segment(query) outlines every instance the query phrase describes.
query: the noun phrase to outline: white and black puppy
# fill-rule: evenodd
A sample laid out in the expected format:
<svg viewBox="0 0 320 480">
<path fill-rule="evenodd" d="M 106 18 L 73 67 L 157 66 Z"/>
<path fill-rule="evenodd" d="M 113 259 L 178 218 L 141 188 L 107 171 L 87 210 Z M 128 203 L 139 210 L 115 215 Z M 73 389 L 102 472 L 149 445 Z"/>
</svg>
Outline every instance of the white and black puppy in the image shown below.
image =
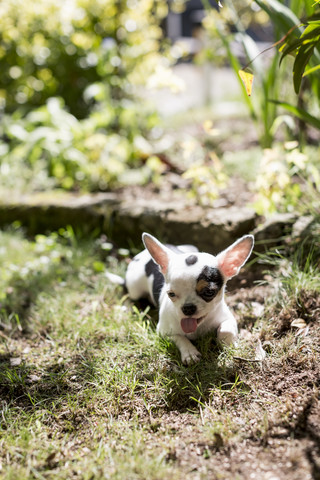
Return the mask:
<svg viewBox="0 0 320 480">
<path fill-rule="evenodd" d="M 194 246 L 186 245 L 176 247 L 163 244 L 151 235 L 144 233 L 142 237 L 146 249 L 133 258 L 126 272 L 125 284 L 131 299 L 136 300 L 147 297 L 155 306 L 159 306 L 159 319 L 157 330 L 162 336 L 170 337 L 180 350 L 182 362 L 186 364 L 199 361 L 201 354 L 190 341 L 212 330 L 217 330 L 217 337 L 220 342 L 230 345 L 236 341 L 238 332 L 236 320 L 227 306 L 224 299 L 224 293 L 226 282 L 237 274 L 250 255 L 254 244 L 254 238 L 251 234 L 244 236 L 216 256 L 206 253 L 200 253 Z"/>
</svg>

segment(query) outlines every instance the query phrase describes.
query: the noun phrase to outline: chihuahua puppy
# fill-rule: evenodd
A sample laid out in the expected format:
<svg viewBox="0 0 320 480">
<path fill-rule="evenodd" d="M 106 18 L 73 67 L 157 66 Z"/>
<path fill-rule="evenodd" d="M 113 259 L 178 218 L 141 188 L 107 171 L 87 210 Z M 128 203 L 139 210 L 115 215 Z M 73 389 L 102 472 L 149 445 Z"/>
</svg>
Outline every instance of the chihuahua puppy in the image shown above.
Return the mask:
<svg viewBox="0 0 320 480">
<path fill-rule="evenodd" d="M 190 245 L 184 245 L 176 247 L 163 244 L 150 234 L 144 233 L 142 237 L 146 249 L 134 257 L 127 270 L 125 280 L 125 284 L 131 299 L 136 300 L 147 297 L 154 305 L 159 307 L 159 321 L 157 327 L 158 333 L 172 339 L 180 350 L 182 362 L 188 364 L 200 361 L 201 354 L 190 341 L 195 339 L 212 330 L 216 330 L 218 341 L 229 345 L 236 342 L 238 330 L 236 320 L 227 306 L 224 299 L 224 294 L 226 282 L 238 273 L 252 252 L 254 237 L 250 235 L 245 235 L 216 256 L 206 253 L 201 253 L 194 247 Z"/>
</svg>

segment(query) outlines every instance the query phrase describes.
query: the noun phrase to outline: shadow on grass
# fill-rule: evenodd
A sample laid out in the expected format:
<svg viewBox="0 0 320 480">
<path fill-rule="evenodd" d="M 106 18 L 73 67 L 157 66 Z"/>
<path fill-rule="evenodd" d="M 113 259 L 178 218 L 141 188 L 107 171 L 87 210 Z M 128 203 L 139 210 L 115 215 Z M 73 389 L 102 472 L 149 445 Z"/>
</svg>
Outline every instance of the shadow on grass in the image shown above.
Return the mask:
<svg viewBox="0 0 320 480">
<path fill-rule="evenodd" d="M 72 365 L 61 363 L 55 361 L 43 368 L 23 363 L 19 365 L 12 365 L 9 354 L 0 355 L 0 389 L 1 407 L 4 413 L 0 421 L 0 431 L 13 427 L 18 429 L 25 424 L 28 425 L 37 418 L 56 432 L 67 433 L 86 431 L 86 427 L 90 422 L 90 418 L 95 415 L 95 409 L 92 403 L 93 394 L 90 390 L 88 381 L 85 377 L 90 377 L 90 372 L 84 371 L 83 360 L 78 354 L 69 360 Z"/>
<path fill-rule="evenodd" d="M 52 264 L 46 272 L 36 271 L 31 272 L 23 279 L 18 273 L 11 277 L 9 287 L 7 290 L 5 299 L 1 303 L 1 310 L 7 318 L 9 322 L 13 320 L 19 323 L 24 330 L 27 326 L 27 320 L 31 307 L 36 301 L 38 296 L 43 292 L 48 292 L 52 290 L 57 281 L 61 282 L 68 275 L 68 271 L 64 271 L 65 267 L 65 261 L 61 260 L 58 264 Z"/>
<path fill-rule="evenodd" d="M 177 372 L 171 372 L 168 376 L 170 384 L 170 389 L 166 396 L 166 401 L 169 411 L 175 410 L 182 413 L 190 411 L 198 411 L 200 406 L 210 403 L 210 399 L 218 390 L 221 395 L 237 394 L 247 392 L 246 388 L 239 379 L 237 372 L 231 367 L 221 366 L 218 358 L 206 361 L 196 366 L 188 367 L 188 370 Z"/>
<path fill-rule="evenodd" d="M 23 362 L 16 366 L 14 360 L 9 354 L 0 355 L 0 396 L 2 400 L 9 404 L 22 408 L 29 409 L 38 405 L 44 406 L 48 403 L 53 402 L 69 393 L 76 393 L 76 389 L 67 381 L 66 376 L 67 370 L 63 366 L 56 363 L 48 366 L 46 370 L 41 371 L 36 369 L 34 365 L 29 365 Z"/>
<path fill-rule="evenodd" d="M 166 411 L 177 411 L 181 413 L 195 411 L 199 411 L 199 405 L 210 403 L 210 398 L 218 391 L 223 395 L 237 395 L 247 393 L 250 389 L 240 380 L 238 370 L 232 359 L 232 353 L 229 349 L 225 349 L 217 344 L 215 333 L 211 333 L 193 343 L 202 354 L 201 360 L 197 363 L 186 366 L 181 363 L 181 358 L 179 350 L 174 343 L 164 338 L 159 338 L 160 348 L 166 359 L 161 369 L 158 369 L 158 379 L 155 380 L 154 373 L 144 373 L 139 377 L 142 384 L 149 381 L 156 383 L 160 382 L 162 386 L 161 390 L 163 403 Z"/>
</svg>

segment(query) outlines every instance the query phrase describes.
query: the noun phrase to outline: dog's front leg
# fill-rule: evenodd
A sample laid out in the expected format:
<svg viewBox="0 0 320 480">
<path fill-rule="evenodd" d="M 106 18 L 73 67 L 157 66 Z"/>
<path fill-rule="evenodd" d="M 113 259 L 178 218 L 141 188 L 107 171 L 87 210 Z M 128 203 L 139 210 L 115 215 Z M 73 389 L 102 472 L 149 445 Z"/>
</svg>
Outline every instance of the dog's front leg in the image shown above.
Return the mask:
<svg viewBox="0 0 320 480">
<path fill-rule="evenodd" d="M 217 335 L 218 341 L 222 343 L 227 345 L 231 345 L 236 344 L 238 331 L 237 324 L 235 319 L 231 313 L 230 313 L 229 317 L 221 323 L 217 330 Z"/>
<path fill-rule="evenodd" d="M 198 362 L 200 360 L 201 354 L 191 342 L 188 338 L 183 335 L 175 334 L 177 335 L 170 335 L 170 339 L 172 339 L 177 346 L 180 351 L 181 355 L 181 359 L 183 364 L 187 365 Z"/>
</svg>

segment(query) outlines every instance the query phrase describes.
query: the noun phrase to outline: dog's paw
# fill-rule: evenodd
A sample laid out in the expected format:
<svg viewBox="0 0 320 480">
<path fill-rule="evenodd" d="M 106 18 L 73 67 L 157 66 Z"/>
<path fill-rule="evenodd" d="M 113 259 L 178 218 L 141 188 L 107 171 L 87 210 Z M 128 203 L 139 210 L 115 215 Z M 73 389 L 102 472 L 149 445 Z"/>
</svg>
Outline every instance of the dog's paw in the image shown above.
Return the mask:
<svg viewBox="0 0 320 480">
<path fill-rule="evenodd" d="M 219 327 L 217 331 L 217 337 L 219 342 L 225 345 L 226 345 L 230 346 L 235 344 L 237 340 L 237 325 L 233 318 L 229 320 L 222 323 Z"/>
<path fill-rule="evenodd" d="M 233 345 L 236 346 L 237 340 L 237 336 L 235 335 L 231 332 L 219 332 L 218 336 L 218 340 L 222 345 L 231 346 Z"/>
<path fill-rule="evenodd" d="M 183 364 L 186 365 L 190 365 L 199 362 L 201 357 L 201 353 L 195 348 L 182 352 L 181 353 L 181 359 Z"/>
</svg>

